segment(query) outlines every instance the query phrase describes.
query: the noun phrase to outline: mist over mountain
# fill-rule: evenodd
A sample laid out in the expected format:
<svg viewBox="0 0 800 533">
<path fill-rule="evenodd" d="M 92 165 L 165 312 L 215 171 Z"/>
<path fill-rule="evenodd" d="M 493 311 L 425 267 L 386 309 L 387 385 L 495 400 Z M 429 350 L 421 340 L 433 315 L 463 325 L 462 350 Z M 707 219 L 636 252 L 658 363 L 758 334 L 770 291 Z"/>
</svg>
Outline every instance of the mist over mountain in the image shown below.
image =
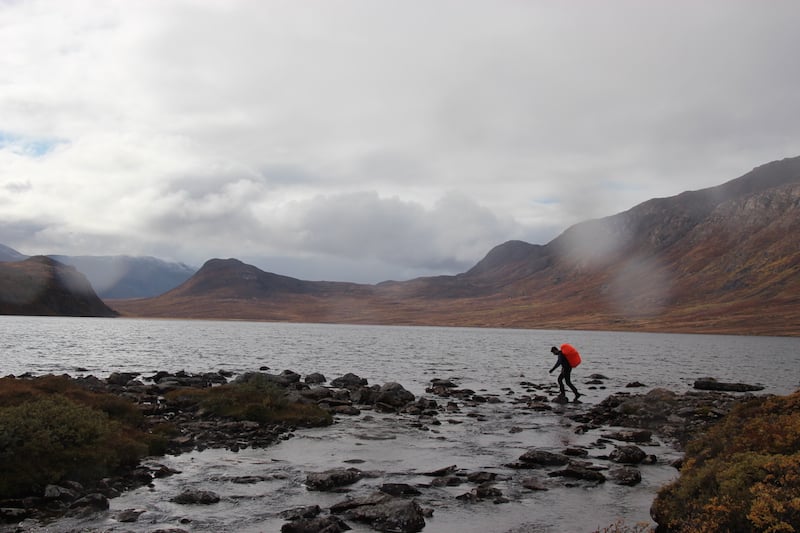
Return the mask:
<svg viewBox="0 0 800 533">
<path fill-rule="evenodd" d="M 72 267 L 60 263 L 48 257 L 36 256 L 21 261 L 11 262 L 0 262 L 0 314 L 11 315 L 79 316 L 112 317 L 118 315 L 98 298 L 85 276 Z"/>
<path fill-rule="evenodd" d="M 179 285 L 191 277 L 197 269 L 182 263 L 168 262 L 154 257 L 112 256 L 84 256 L 48 255 L 53 259 L 63 264 L 72 266 L 85 275 L 100 298 L 145 298 L 159 295 Z M 22 261 L 30 257 L 4 245 L 0 245 L 0 262 L 11 262 Z"/>
<path fill-rule="evenodd" d="M 75 256 L 53 255 L 51 257 L 65 264 L 74 266 L 88 278 L 100 297 L 104 299 L 117 298 L 139 298 L 159 295 L 179 285 L 191 277 L 197 269 L 182 263 L 168 262 L 153 257 L 111 256 Z"/>
<path fill-rule="evenodd" d="M 324 322 L 554 328 L 618 329 L 800 335 L 800 157 L 765 164 L 738 178 L 715 187 L 649 200 L 619 214 L 576 224 L 544 246 L 512 240 L 497 246 L 472 268 L 456 276 L 439 276 L 370 285 L 303 281 L 265 272 L 236 260 L 211 260 L 184 284 L 160 297 L 133 302 L 115 301 L 116 309 L 135 316 L 205 317 Z"/>
</svg>

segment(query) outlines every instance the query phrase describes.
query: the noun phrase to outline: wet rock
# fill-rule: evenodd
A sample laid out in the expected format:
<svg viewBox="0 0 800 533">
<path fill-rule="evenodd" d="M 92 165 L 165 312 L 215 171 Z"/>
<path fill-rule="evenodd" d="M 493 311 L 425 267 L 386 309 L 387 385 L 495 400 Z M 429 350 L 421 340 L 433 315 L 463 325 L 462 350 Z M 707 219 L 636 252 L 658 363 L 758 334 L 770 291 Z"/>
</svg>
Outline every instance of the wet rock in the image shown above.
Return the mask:
<svg viewBox="0 0 800 533">
<path fill-rule="evenodd" d="M 452 389 L 457 388 L 457 384 L 455 384 L 452 380 L 446 379 L 435 378 L 431 380 L 431 387 L 437 387 L 450 388 Z"/>
<path fill-rule="evenodd" d="M 390 406 L 393 408 L 400 408 L 414 401 L 415 397 L 412 393 L 408 391 L 401 385 L 395 382 L 390 382 L 383 385 L 380 389 L 375 401 L 376 403 L 385 404 Z"/>
<path fill-rule="evenodd" d="M 131 523 L 135 522 L 140 518 L 138 517 L 146 511 L 142 509 L 125 509 L 117 513 L 115 517 L 118 522 L 127 523 Z"/>
<path fill-rule="evenodd" d="M 530 477 L 522 480 L 521 485 L 525 488 L 529 490 L 536 491 L 546 491 L 548 490 L 540 480 L 536 478 Z"/>
<path fill-rule="evenodd" d="M 299 519 L 285 524 L 281 527 L 281 533 L 337 533 L 352 530 L 346 523 L 336 516 L 326 516 L 323 517 Z"/>
<path fill-rule="evenodd" d="M 475 502 L 485 500 L 491 500 L 500 503 L 504 503 L 499 499 L 503 498 L 502 491 L 496 487 L 490 482 L 484 483 L 473 489 L 469 492 L 455 497 L 455 498 L 462 501 Z"/>
<path fill-rule="evenodd" d="M 445 475 L 447 476 L 437 477 L 431 482 L 430 486 L 435 487 L 450 487 L 462 485 L 464 481 L 461 477 L 453 475 Z"/>
<path fill-rule="evenodd" d="M 302 519 L 309 519 L 317 517 L 321 512 L 319 505 L 309 505 L 311 506 L 306 506 L 289 509 L 278 514 L 282 518 L 290 521 L 294 521 Z"/>
<path fill-rule="evenodd" d="M 378 488 L 382 492 L 394 496 L 411 496 L 420 495 L 421 493 L 417 488 L 405 483 L 385 483 Z"/>
<path fill-rule="evenodd" d="M 484 483 L 493 481 L 497 478 L 497 474 L 493 472 L 480 471 L 467 474 L 467 480 L 471 483 Z"/>
<path fill-rule="evenodd" d="M 423 473 L 422 475 L 433 477 L 441 477 L 450 475 L 457 471 L 457 465 L 451 465 L 446 467 L 445 467 L 432 471 Z"/>
<path fill-rule="evenodd" d="M 77 491 L 64 487 L 56 485 L 46 485 L 43 497 L 47 500 L 56 500 L 64 502 L 68 502 L 76 500 L 80 494 Z"/>
<path fill-rule="evenodd" d="M 626 385 L 626 388 L 641 388 L 646 387 L 646 385 L 640 382 L 636 381 L 632 382 L 631 382 Z"/>
<path fill-rule="evenodd" d="M 570 461 L 569 457 L 562 454 L 547 451 L 543 450 L 534 449 L 526 451 L 518 460 L 524 464 L 535 466 L 559 466 L 568 464 Z"/>
<path fill-rule="evenodd" d="M 741 383 L 730 383 L 720 382 L 713 378 L 697 379 L 693 385 L 695 389 L 702 390 L 737 392 L 743 392 L 760 391 L 764 389 L 764 386 Z"/>
<path fill-rule="evenodd" d="M 307 375 L 305 379 L 305 383 L 310 384 L 321 384 L 327 381 L 326 377 L 320 373 L 312 373 Z"/>
<path fill-rule="evenodd" d="M 332 506 L 331 513 L 344 513 L 345 517 L 351 520 L 368 524 L 374 529 L 381 531 L 388 531 L 402 533 L 414 533 L 422 530 L 426 525 L 423 511 L 416 501 L 396 498 L 387 494 L 378 493 L 368 497 L 351 500 Z"/>
<path fill-rule="evenodd" d="M 295 383 L 299 383 L 301 376 L 297 373 L 290 370 L 285 370 L 280 374 L 271 374 L 263 372 L 247 372 L 236 378 L 235 383 L 241 383 L 239 384 L 250 383 L 260 381 L 274 384 L 284 388 L 286 388 Z"/>
<path fill-rule="evenodd" d="M 637 468 L 631 467 L 621 467 L 613 469 L 609 472 L 609 475 L 616 484 L 627 486 L 633 486 L 639 484 L 642 480 L 641 472 Z"/>
<path fill-rule="evenodd" d="M 363 473 L 359 469 L 353 468 L 338 468 L 316 473 L 308 473 L 306 480 L 306 485 L 308 490 L 317 491 L 327 491 L 355 483 L 363 478 Z"/>
<path fill-rule="evenodd" d="M 184 491 L 177 496 L 173 497 L 170 501 L 180 504 L 187 504 L 192 505 L 196 504 L 203 505 L 209 505 L 217 503 L 220 501 L 219 495 L 211 491 L 198 490 L 194 489 L 190 489 Z"/>
<path fill-rule="evenodd" d="M 155 465 L 152 471 L 152 476 L 155 478 L 160 479 L 168 477 L 177 474 L 182 473 L 175 469 L 170 468 L 164 465 L 158 464 L 160 465 Z"/>
<path fill-rule="evenodd" d="M 652 431 L 648 430 L 624 430 L 622 431 L 617 431 L 605 433 L 601 435 L 604 438 L 626 442 L 647 443 L 651 442 L 652 436 Z"/>
<path fill-rule="evenodd" d="M 326 409 L 333 414 L 345 415 L 350 416 L 358 416 L 361 412 L 359 409 L 351 405 L 338 405 L 336 406 L 330 406 Z"/>
<path fill-rule="evenodd" d="M 254 484 L 265 481 L 268 478 L 261 476 L 237 476 L 239 477 L 234 477 L 229 480 L 235 484 Z"/>
<path fill-rule="evenodd" d="M 91 493 L 73 502 L 70 506 L 71 509 L 82 509 L 101 510 L 105 510 L 109 508 L 109 501 L 104 495 L 97 493 Z"/>
<path fill-rule="evenodd" d="M 333 395 L 331 389 L 323 386 L 316 386 L 292 393 L 302 398 L 313 401 L 317 402 L 323 400 L 332 398 Z"/>
<path fill-rule="evenodd" d="M 584 448 L 571 447 L 566 449 L 561 453 L 568 457 L 586 457 L 589 455 L 589 451 Z"/>
<path fill-rule="evenodd" d="M 563 469 L 548 473 L 548 476 L 553 477 L 564 477 L 574 479 L 603 483 L 606 479 L 602 473 L 582 465 L 571 463 Z"/>
<path fill-rule="evenodd" d="M 139 373 L 127 372 L 113 372 L 105 381 L 110 385 L 124 386 L 134 379 L 139 376 Z"/>
<path fill-rule="evenodd" d="M 630 464 L 640 464 L 646 459 L 647 455 L 642 449 L 635 445 L 619 446 L 611 453 L 609 459 L 617 463 Z"/>
<path fill-rule="evenodd" d="M 368 381 L 352 373 L 348 373 L 344 375 L 331 381 L 330 383 L 331 387 L 352 389 L 368 385 Z"/>
</svg>

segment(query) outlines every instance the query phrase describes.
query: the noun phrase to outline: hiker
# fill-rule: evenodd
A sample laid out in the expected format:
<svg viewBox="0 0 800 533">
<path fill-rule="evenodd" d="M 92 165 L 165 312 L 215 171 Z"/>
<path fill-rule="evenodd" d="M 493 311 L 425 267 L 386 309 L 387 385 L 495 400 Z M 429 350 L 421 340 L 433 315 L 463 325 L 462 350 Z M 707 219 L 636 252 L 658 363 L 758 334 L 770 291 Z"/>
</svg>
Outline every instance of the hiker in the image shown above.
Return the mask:
<svg viewBox="0 0 800 533">
<path fill-rule="evenodd" d="M 558 360 L 548 373 L 551 373 L 560 366 L 561 370 L 558 379 L 558 383 L 560 390 L 560 398 L 566 398 L 564 382 L 568 385 L 575 395 L 573 402 L 578 402 L 578 399 L 581 395 L 571 381 L 571 373 L 572 369 L 580 364 L 581 360 L 579 352 L 574 347 L 569 344 L 562 344 L 560 348 L 553 346 L 550 352 L 558 356 Z"/>
</svg>

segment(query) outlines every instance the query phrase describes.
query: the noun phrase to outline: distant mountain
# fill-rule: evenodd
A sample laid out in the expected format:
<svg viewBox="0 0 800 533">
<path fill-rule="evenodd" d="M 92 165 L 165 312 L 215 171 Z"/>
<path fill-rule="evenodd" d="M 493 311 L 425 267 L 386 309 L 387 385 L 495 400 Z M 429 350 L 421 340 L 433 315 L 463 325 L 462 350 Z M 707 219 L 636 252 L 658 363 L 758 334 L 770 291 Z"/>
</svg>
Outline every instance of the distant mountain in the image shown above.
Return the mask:
<svg viewBox="0 0 800 533">
<path fill-rule="evenodd" d="M 723 185 L 644 202 L 623 213 L 574 225 L 545 246 L 511 240 L 494 248 L 466 273 L 368 285 L 309 282 L 267 273 L 234 260 L 211 260 L 185 284 L 159 297 L 131 302 L 117 301 L 114 306 L 123 313 L 142 316 L 202 317 L 325 322 L 584 329 L 609 329 L 792 335 L 800 335 L 800 157 L 769 163 Z"/>
<path fill-rule="evenodd" d="M 104 299 L 123 298 L 143 298 L 156 296 L 176 287 L 188 279 L 195 273 L 196 269 L 181 263 L 168 262 L 152 257 L 110 256 L 75 256 L 53 255 L 51 257 L 62 263 L 74 266 L 88 278 L 100 297 Z"/>
<path fill-rule="evenodd" d="M 21 261 L 0 263 L 0 314 L 9 315 L 80 316 L 111 317 L 118 314 L 103 303 L 97 296 L 86 278 L 73 267 L 62 264 L 48 257 L 38 256 Z"/>
<path fill-rule="evenodd" d="M 50 257 L 63 264 L 74 266 L 85 275 L 98 295 L 103 299 L 124 298 L 144 298 L 156 296 L 176 287 L 188 279 L 195 273 L 196 269 L 182 263 L 168 262 L 153 257 L 109 256 L 82 256 L 50 255 Z M 0 244 L 0 262 L 9 262 L 22 261 L 30 257 L 8 247 Z"/>
<path fill-rule="evenodd" d="M 0 262 L 9 262 L 22 261 L 28 257 L 9 247 L 4 245 L 0 244 Z"/>
</svg>

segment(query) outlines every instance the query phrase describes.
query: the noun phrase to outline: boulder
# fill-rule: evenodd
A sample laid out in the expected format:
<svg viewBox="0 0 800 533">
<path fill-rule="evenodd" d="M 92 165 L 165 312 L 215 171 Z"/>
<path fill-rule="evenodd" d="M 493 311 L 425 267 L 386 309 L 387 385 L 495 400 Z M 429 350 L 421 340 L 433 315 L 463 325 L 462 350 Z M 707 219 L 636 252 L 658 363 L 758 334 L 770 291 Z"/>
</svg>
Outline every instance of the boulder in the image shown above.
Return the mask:
<svg viewBox="0 0 800 533">
<path fill-rule="evenodd" d="M 619 446 L 610 454 L 609 459 L 617 463 L 628 464 L 640 464 L 647 458 L 647 454 L 640 448 L 634 445 Z"/>
<path fill-rule="evenodd" d="M 344 375 L 329 382 L 331 386 L 337 388 L 346 388 L 351 389 L 369 385 L 368 384 L 368 381 L 352 373 L 348 373 Z"/>
<path fill-rule="evenodd" d="M 326 382 L 327 380 L 323 374 L 315 372 L 306 376 L 305 383 L 310 384 L 321 384 Z"/>
<path fill-rule="evenodd" d="M 414 533 L 422 530 L 425 526 L 424 512 L 416 501 L 398 498 L 385 494 L 377 493 L 369 497 L 347 501 L 330 507 L 332 513 L 345 513 L 346 517 L 352 520 L 368 524 L 374 529 L 381 531 L 388 531 L 400 533 Z"/>
<path fill-rule="evenodd" d="M 609 476 L 613 479 L 616 484 L 626 486 L 633 486 L 639 484 L 642 480 L 641 472 L 637 468 L 625 466 L 623 467 L 613 469 L 609 472 Z"/>
<path fill-rule="evenodd" d="M 415 397 L 412 393 L 408 391 L 401 385 L 395 382 L 390 382 L 383 385 L 380 389 L 376 398 L 376 403 L 386 404 L 395 408 L 400 408 L 414 401 Z"/>
</svg>

